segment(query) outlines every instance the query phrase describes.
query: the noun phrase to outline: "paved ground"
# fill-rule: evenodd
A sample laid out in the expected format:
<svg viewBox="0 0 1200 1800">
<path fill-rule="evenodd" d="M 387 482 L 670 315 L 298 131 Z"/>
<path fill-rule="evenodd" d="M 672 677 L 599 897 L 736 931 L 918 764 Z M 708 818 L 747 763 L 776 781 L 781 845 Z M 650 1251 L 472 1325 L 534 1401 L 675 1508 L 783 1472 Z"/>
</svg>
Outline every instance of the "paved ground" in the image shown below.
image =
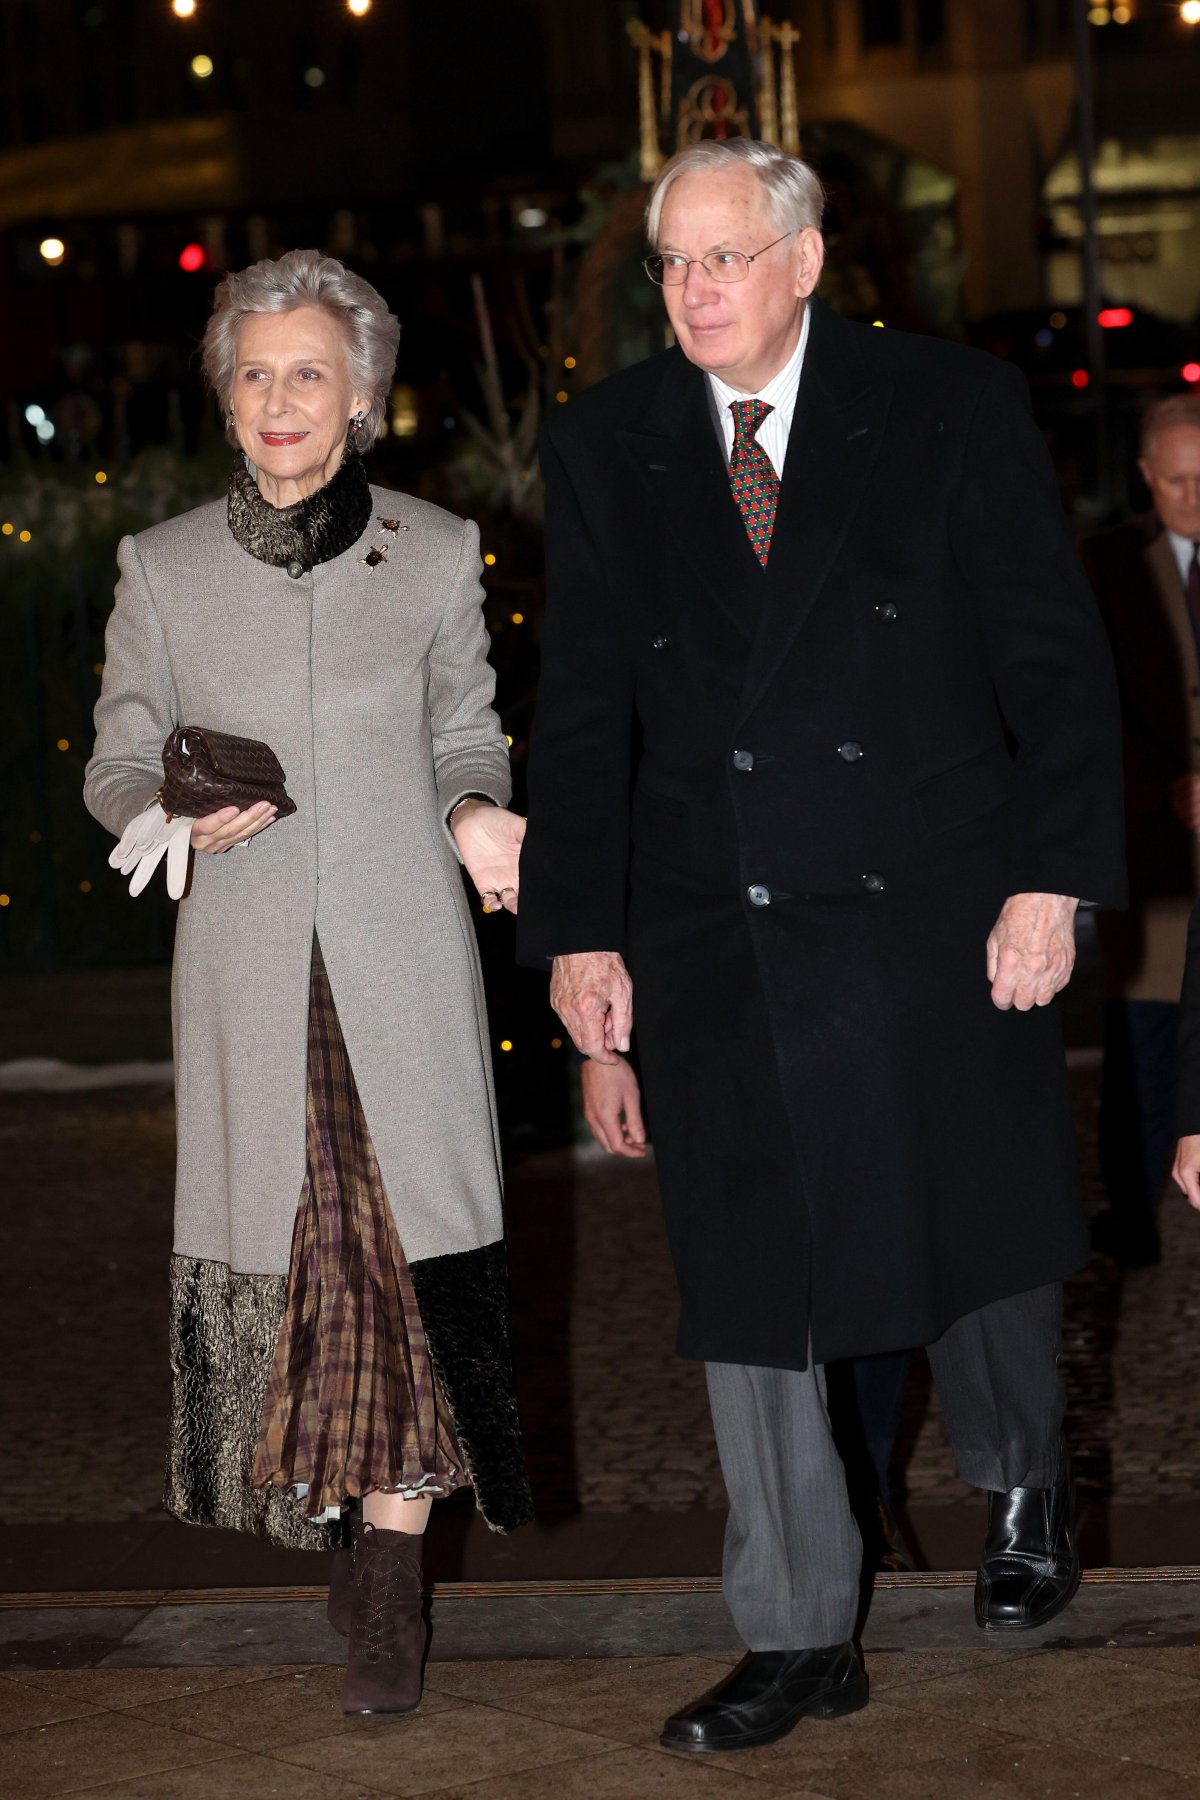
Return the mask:
<svg viewBox="0 0 1200 1800">
<path fill-rule="evenodd" d="M 173 1118 L 169 1094 L 158 1088 L 66 1095 L 0 1095 L 0 1150 L 12 1199 L 0 1227 L 0 1259 L 21 1277 L 0 1315 L 0 1383 L 22 1456 L 0 1458 L 0 1518 L 111 1523 L 147 1516 L 159 1501 L 167 1396 L 165 1275 L 170 1242 Z M 723 1497 L 700 1369 L 673 1354 L 675 1301 L 652 1170 L 562 1151 L 527 1158 L 512 1171 L 509 1198 L 520 1381 L 533 1470 L 542 1512 L 719 1511 Z M 1100 1257 L 1069 1289 L 1066 1340 L 1074 1441 L 1085 1493 L 1133 1502 L 1187 1502 L 1200 1491 L 1200 1220 L 1178 1200 L 1164 1206 L 1165 1257 L 1161 1268 L 1124 1276 Z M 922 1358 L 914 1371 L 901 1446 L 905 1484 L 914 1506 L 952 1502 L 969 1493 L 953 1476 Z M 1077 1113 L 1091 1196 L 1097 1072 L 1087 1066 L 1074 1073 Z"/>
<path fill-rule="evenodd" d="M 1051 1800 L 1082 1795 L 1103 1800 L 1194 1800 L 1200 1793 L 1200 1647 L 1152 1649 L 894 1652 L 871 1658 L 872 1702 L 860 1714 L 832 1723 L 805 1722 L 782 1743 L 757 1752 L 700 1761 L 662 1752 L 655 1741 L 664 1715 L 720 1677 L 729 1662 L 700 1657 L 430 1664 L 425 1701 L 417 1715 L 389 1721 L 347 1722 L 337 1709 L 340 1671 L 329 1666 L 34 1670 L 0 1676 L 0 1763 L 6 1793 L 28 1797 L 91 1794 L 146 1800 L 242 1800 L 247 1793 L 311 1800 L 363 1800 L 372 1795 L 427 1796 L 429 1800 L 740 1800 L 963 1800 Z"/>
</svg>

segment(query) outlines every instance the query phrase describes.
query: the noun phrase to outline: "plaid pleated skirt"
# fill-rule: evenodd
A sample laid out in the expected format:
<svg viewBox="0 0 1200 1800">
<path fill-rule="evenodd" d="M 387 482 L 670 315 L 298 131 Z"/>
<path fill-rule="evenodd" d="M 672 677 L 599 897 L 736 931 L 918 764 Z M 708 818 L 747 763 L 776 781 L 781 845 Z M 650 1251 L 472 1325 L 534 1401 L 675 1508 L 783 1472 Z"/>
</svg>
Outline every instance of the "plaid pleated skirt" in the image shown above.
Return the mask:
<svg viewBox="0 0 1200 1800">
<path fill-rule="evenodd" d="M 286 1304 L 264 1402 L 252 1482 L 292 1487 L 304 1496 L 306 1515 L 317 1519 L 372 1491 L 438 1497 L 468 1483 L 452 1423 L 431 1363 L 413 1283 L 379 1169 L 318 943 L 314 936 L 309 1013 L 307 1113 L 307 1165 L 292 1240 Z"/>
</svg>

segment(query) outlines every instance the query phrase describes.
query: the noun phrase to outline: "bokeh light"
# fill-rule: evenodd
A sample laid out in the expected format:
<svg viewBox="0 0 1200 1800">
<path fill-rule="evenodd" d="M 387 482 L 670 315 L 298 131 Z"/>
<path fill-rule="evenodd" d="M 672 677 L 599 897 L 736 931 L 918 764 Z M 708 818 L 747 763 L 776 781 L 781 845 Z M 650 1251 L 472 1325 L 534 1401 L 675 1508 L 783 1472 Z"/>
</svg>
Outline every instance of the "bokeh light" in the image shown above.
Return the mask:
<svg viewBox="0 0 1200 1800">
<path fill-rule="evenodd" d="M 214 67 L 211 57 L 203 53 L 197 55 L 191 59 L 190 68 L 193 75 L 199 79 L 206 79 L 212 75 Z"/>
<path fill-rule="evenodd" d="M 51 266 L 58 266 L 65 258 L 65 245 L 62 239 L 55 236 L 49 236 L 42 240 L 39 246 L 39 252 L 45 262 Z"/>
</svg>

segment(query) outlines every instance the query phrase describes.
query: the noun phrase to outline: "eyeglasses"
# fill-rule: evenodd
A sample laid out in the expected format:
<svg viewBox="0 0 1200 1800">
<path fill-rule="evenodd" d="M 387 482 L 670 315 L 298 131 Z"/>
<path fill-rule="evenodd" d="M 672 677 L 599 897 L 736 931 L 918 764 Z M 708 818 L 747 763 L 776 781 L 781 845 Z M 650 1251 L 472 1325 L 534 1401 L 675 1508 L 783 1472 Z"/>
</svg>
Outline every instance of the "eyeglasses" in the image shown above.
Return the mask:
<svg viewBox="0 0 1200 1800">
<path fill-rule="evenodd" d="M 745 280 L 749 272 L 750 264 L 793 233 L 789 232 L 751 255 L 733 251 L 714 252 L 700 259 L 691 259 L 671 252 L 652 255 L 644 259 L 643 266 L 649 278 L 658 285 L 680 285 L 686 282 L 690 266 L 695 263 L 703 267 L 712 280 L 722 283 L 733 283 Z"/>
</svg>

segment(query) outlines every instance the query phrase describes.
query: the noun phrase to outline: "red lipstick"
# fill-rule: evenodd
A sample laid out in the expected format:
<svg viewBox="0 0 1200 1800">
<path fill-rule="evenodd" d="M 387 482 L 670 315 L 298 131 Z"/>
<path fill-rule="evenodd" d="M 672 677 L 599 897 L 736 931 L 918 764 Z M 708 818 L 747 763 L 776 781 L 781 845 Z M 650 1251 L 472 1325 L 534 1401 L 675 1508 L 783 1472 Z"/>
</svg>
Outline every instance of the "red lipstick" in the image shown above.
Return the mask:
<svg viewBox="0 0 1200 1800">
<path fill-rule="evenodd" d="M 270 447 L 286 447 L 300 442 L 309 434 L 305 432 L 287 433 L 274 433 L 260 432 L 259 435 L 262 442 Z"/>
</svg>

